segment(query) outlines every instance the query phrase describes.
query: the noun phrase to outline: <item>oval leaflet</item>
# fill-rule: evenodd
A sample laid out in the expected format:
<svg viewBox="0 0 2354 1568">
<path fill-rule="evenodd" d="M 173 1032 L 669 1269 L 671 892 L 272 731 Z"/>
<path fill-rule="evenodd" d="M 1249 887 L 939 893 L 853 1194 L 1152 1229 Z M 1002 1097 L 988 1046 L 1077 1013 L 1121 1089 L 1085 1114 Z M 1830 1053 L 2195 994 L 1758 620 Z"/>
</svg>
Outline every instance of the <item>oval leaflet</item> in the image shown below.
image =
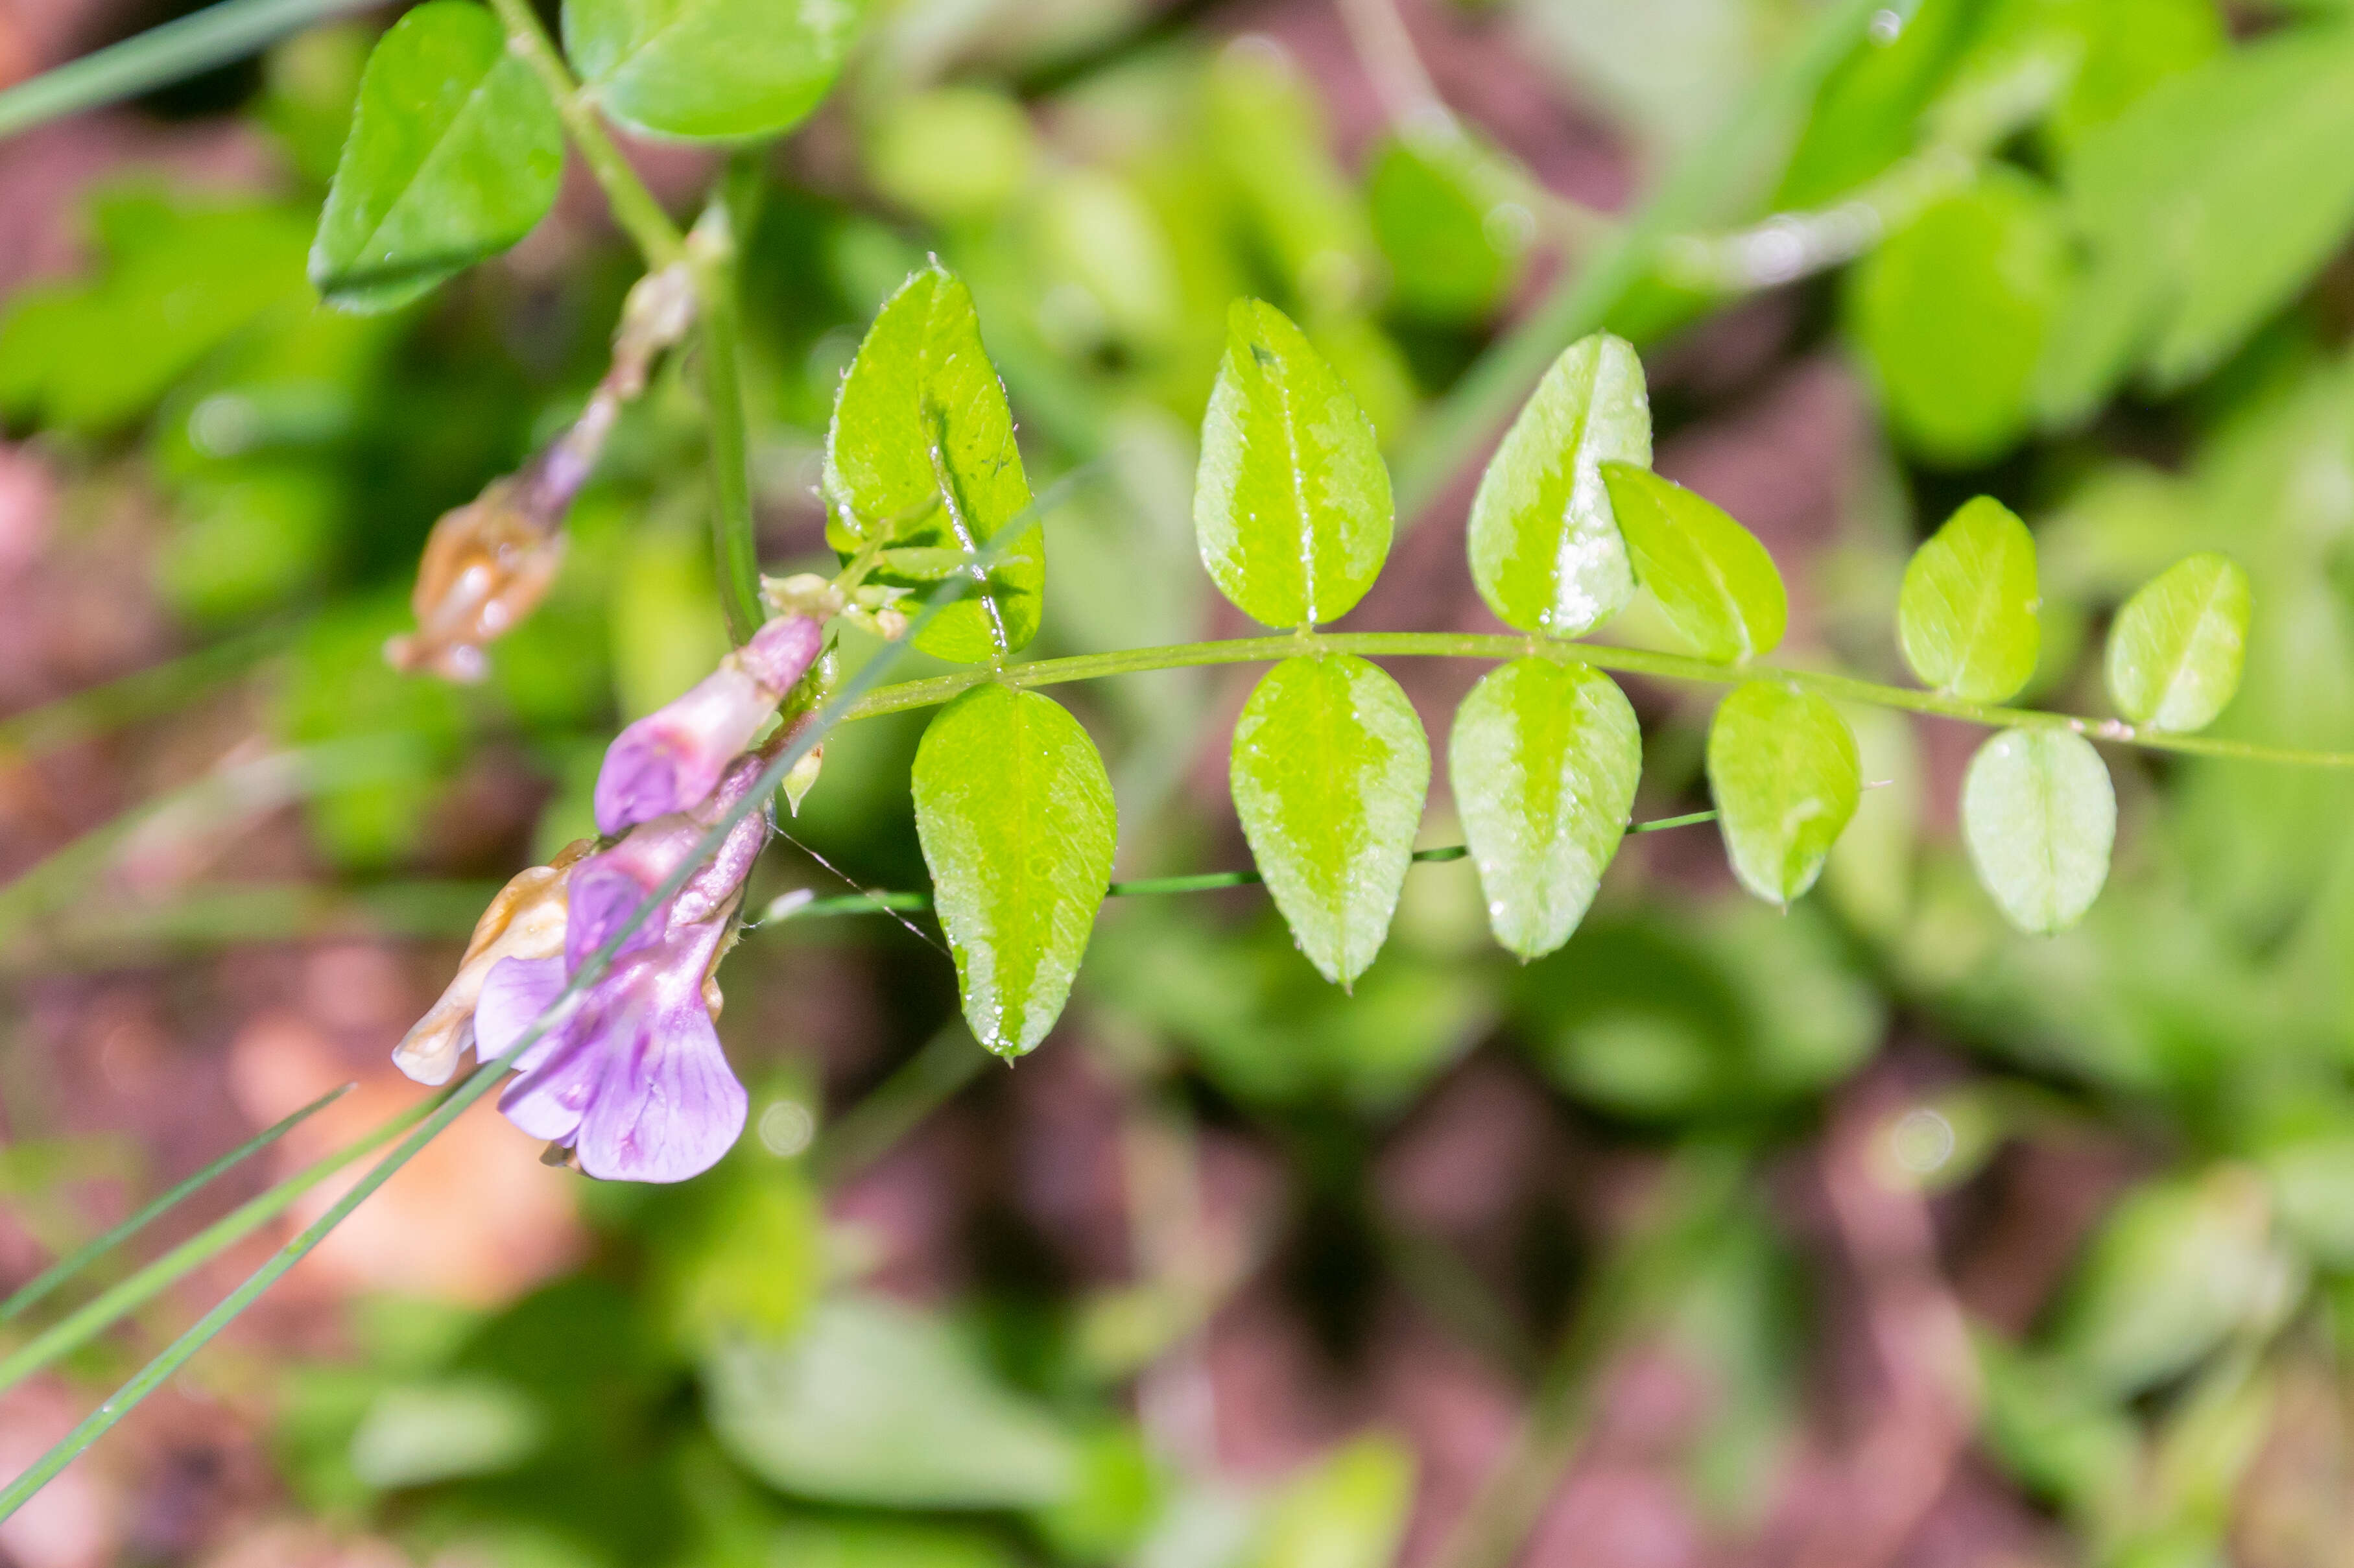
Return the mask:
<svg viewBox="0 0 2354 1568">
<path fill-rule="evenodd" d="M 2244 570 L 2228 557 L 2210 551 L 2184 558 L 2137 590 L 2119 611 L 2107 644 L 2106 673 L 2109 690 L 2120 714 L 2134 725 L 2176 733 L 2195 731 L 2213 721 L 2237 691 L 2244 660 L 2245 637 L 2251 611 L 2249 581 Z"/>
<path fill-rule="evenodd" d="M 936 906 L 955 959 L 966 1020 L 983 1046 L 1002 1056 L 1021 1055 L 1040 1044 L 1064 1006 L 1108 885 L 1116 842 L 1116 810 L 1108 779 L 1093 741 L 1069 713 L 1044 696 L 991 683 L 973 688 L 943 709 L 926 730 L 911 774 L 919 839 L 935 884 Z"/>
<path fill-rule="evenodd" d="M 1786 906 L 1811 887 L 1840 833 L 1855 811 L 1861 789 L 1858 751 L 1852 734 L 1829 701 L 1770 681 L 1752 681 L 1737 687 L 1719 705 L 1707 741 L 1707 770 L 1732 867 L 1745 888 L 1765 901 Z"/>
<path fill-rule="evenodd" d="M 1274 666 L 1255 688 L 1236 722 L 1231 762 L 1231 788 L 1246 840 L 1265 882 L 1303 952 L 1328 980 L 1347 985 L 1370 965 L 1383 944 L 1406 874 L 1430 777 L 1429 752 L 1419 718 L 1395 682 L 1375 666 L 1352 655 L 1298 656 Z"/>
<path fill-rule="evenodd" d="M 1449 779 L 1496 939 L 1522 959 L 1535 959 L 1564 945 L 1585 913 L 1624 832 L 1641 770 L 1641 736 L 1632 706 L 1611 679 L 1586 665 L 1531 657 L 1502 665 L 1483 677 L 1460 705 L 1449 740 Z"/>
<path fill-rule="evenodd" d="M 1979 879 L 2012 926 L 2033 935 L 2051 935 L 2075 924 L 2094 902 L 2106 878 L 2115 828 L 2115 798 L 2108 771 L 2093 746 L 2080 736 L 2058 727 L 2005 729 L 1981 746 L 1966 772 L 1961 800 L 1962 830 L 1971 862 Z"/>
</svg>

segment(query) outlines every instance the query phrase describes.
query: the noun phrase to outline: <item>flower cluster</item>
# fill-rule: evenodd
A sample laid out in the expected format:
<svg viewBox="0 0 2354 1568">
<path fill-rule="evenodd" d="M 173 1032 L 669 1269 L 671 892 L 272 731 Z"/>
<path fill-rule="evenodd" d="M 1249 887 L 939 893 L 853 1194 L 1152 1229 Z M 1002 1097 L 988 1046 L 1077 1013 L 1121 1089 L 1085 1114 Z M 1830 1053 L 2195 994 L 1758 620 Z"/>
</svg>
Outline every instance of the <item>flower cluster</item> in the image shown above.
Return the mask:
<svg viewBox="0 0 2354 1568">
<path fill-rule="evenodd" d="M 609 749 L 595 797 L 599 824 L 610 841 L 601 849 L 586 841 L 512 882 L 486 913 L 450 991 L 394 1053 L 397 1065 L 416 1080 L 445 1082 L 469 1044 L 484 1062 L 505 1055 L 631 917 L 692 860 L 697 846 L 744 803 L 766 766 L 751 741 L 818 656 L 822 630 L 811 619 L 773 620 L 692 692 L 624 730 Z M 735 938 L 744 884 L 771 830 L 766 804 L 743 815 L 714 854 L 626 931 L 610 964 L 522 1053 L 499 1106 L 517 1128 L 565 1149 L 586 1174 L 607 1179 L 674 1182 L 710 1168 L 741 1134 L 748 1102 L 718 1043 L 716 964 Z"/>
</svg>

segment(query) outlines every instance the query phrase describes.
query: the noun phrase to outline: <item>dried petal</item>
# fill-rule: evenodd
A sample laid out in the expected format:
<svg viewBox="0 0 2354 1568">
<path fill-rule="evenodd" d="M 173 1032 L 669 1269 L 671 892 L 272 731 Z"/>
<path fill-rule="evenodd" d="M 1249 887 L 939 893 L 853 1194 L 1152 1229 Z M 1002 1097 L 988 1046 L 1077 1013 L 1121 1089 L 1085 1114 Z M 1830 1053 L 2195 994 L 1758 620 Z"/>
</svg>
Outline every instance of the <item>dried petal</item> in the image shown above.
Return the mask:
<svg viewBox="0 0 2354 1568">
<path fill-rule="evenodd" d="M 414 1081 L 433 1085 L 448 1082 L 473 1034 L 472 1021 L 490 970 L 504 959 L 552 959 L 564 951 L 571 869 L 593 848 L 593 841 L 582 839 L 568 846 L 546 866 L 531 868 L 513 878 L 492 901 L 479 919 L 458 971 L 440 998 L 403 1039 L 392 1055 L 396 1065 Z"/>
</svg>

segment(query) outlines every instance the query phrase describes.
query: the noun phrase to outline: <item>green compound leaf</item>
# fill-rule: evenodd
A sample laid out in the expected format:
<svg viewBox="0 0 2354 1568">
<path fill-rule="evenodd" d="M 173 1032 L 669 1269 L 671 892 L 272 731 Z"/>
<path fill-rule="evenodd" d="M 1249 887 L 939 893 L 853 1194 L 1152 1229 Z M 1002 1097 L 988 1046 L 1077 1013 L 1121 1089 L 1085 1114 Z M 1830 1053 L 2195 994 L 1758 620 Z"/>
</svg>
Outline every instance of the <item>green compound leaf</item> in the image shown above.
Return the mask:
<svg viewBox="0 0 2354 1568">
<path fill-rule="evenodd" d="M 983 1046 L 1009 1059 L 1035 1048 L 1061 1012 L 1109 883 L 1116 840 L 1116 810 L 1109 781 L 1092 738 L 1067 712 L 1044 696 L 990 683 L 971 690 L 945 708 L 927 729 L 913 766 L 912 783 L 920 842 L 935 884 L 936 906 L 954 955 L 966 1020 Z"/>
<path fill-rule="evenodd" d="M 1993 458 L 2022 434 L 2030 422 L 2036 372 L 2051 318 L 2069 279 L 2066 233 L 2057 200 L 2030 175 L 1992 169 L 1971 185 L 1929 207 L 1867 256 L 1853 271 L 1846 308 L 1851 334 L 1871 371 L 1891 426 L 1908 446 L 1939 463 L 1966 464 Z"/>
<path fill-rule="evenodd" d="M 2225 556 L 2210 552 L 2188 556 L 2138 589 L 2121 609 L 2109 634 L 2106 666 L 2108 685 L 2118 713 L 2136 726 L 2177 733 L 2196 731 L 2211 722 L 2234 695 L 2243 672 L 2246 632 L 2251 612 L 2249 578 L 2243 569 Z"/>
<path fill-rule="evenodd" d="M 2024 524 L 2001 503 L 1982 495 L 1967 503 L 1915 553 L 1905 572 L 1897 606 L 1899 639 L 1907 662 L 1924 683 L 1971 702 L 2000 703 L 2015 695 L 2032 675 L 2040 652 L 2035 545 Z"/>
<path fill-rule="evenodd" d="M 1449 741 L 1449 779 L 1498 942 L 1526 960 L 1561 948 L 1582 919 L 1624 832 L 1641 770 L 1641 740 L 1637 718 L 1624 694 L 1606 676 L 1586 665 L 1528 657 L 1495 669 L 1472 688 L 1458 711 Z"/>
<path fill-rule="evenodd" d="M 1701 496 L 1641 467 L 1607 461 L 1601 467 L 1613 510 L 1639 582 L 1655 596 L 1667 620 L 1705 659 L 1730 663 L 1771 652 L 1780 642 L 1787 622 L 1787 596 L 1777 570 L 1764 546 L 1723 510 Z"/>
<path fill-rule="evenodd" d="M 507 48 L 502 27 L 490 11 L 470 0 L 431 0 L 404 16 L 377 43 L 363 75 L 351 130 L 326 200 L 310 258 L 310 279 L 327 303 L 354 312 L 384 312 L 418 299 L 449 276 L 517 242 L 548 212 L 557 193 L 563 161 L 562 130 L 555 106 L 527 66 Z"/>
<path fill-rule="evenodd" d="M 1992 737 L 1979 750 L 1967 770 L 1960 804 L 1964 837 L 1978 876 L 2011 924 L 2031 935 L 2049 935 L 2073 926 L 2091 906 L 2106 879 L 2115 827 L 2115 798 L 2108 771 L 2090 742 L 2067 729 L 2009 729 Z"/>
<path fill-rule="evenodd" d="M 1600 469 L 1606 460 L 1648 468 L 1651 455 L 1650 418 L 1641 363 L 1630 344 L 1608 334 L 1595 334 L 1571 345 L 1555 362 L 1512 425 L 1481 480 L 1470 514 L 1469 547 L 1473 580 L 1498 618 L 1517 630 L 1562 637 L 1580 636 L 1623 608 L 1635 593 L 1634 575 Z"/>
<path fill-rule="evenodd" d="M 1299 328 L 1273 306 L 1244 299 L 1232 307 L 1225 355 L 1206 411 L 1193 510 L 1202 560 L 1223 593 L 1242 610 L 1270 627 L 1303 626 L 1333 620 L 1356 604 L 1379 575 L 1394 526 L 1392 492 L 1371 421 Z"/>
<path fill-rule="evenodd" d="M 879 313 L 841 387 L 829 432 L 823 483 L 829 511 L 828 541 L 845 558 L 880 535 L 898 546 L 972 554 L 1032 503 L 1004 390 L 984 350 L 970 294 L 960 280 L 936 265 L 913 274 Z M 937 657 L 970 662 L 998 659 L 1027 644 L 1039 626 L 1045 568 L 1043 530 L 1035 523 L 990 572 L 987 585 L 942 609 L 916 645 Z M 896 578 L 885 568 L 873 581 L 917 588 L 921 577 Z"/>
<path fill-rule="evenodd" d="M 1253 691 L 1236 724 L 1231 762 L 1232 790 L 1246 837 L 1268 889 L 1302 950 L 1327 980 L 1346 985 L 1364 971 L 1381 948 L 1404 883 L 1428 784 L 1430 756 L 1420 721 L 1398 685 L 1380 669 L 1354 656 L 1295 657 L 1275 666 Z"/>
<path fill-rule="evenodd" d="M 1720 704 L 1707 744 L 1707 770 L 1732 867 L 1744 886 L 1766 902 L 1786 906 L 1813 885 L 1835 841 L 1856 810 L 1861 786 L 1855 738 L 1831 704 L 1819 696 L 1767 682 L 1750 682 L 1738 687 Z"/>
<path fill-rule="evenodd" d="M 862 0 L 565 0 L 562 28 L 567 53 L 591 95 L 612 118 L 636 130 L 668 136 L 700 139 L 760 136 L 779 132 L 799 122 L 825 96 L 843 65 L 863 8 Z"/>
</svg>

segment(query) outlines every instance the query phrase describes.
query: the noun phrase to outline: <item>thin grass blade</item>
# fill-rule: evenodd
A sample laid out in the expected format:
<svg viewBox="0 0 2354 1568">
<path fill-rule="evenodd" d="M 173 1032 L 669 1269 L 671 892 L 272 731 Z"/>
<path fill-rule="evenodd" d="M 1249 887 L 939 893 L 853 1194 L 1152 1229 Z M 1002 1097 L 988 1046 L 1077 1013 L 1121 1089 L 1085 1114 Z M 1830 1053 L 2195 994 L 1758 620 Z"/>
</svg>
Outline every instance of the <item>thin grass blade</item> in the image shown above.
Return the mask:
<svg viewBox="0 0 2354 1568">
<path fill-rule="evenodd" d="M 186 1179 L 127 1219 L 60 1260 L 0 1303 L 0 1323 L 14 1319 L 77 1273 L 224 1173 L 262 1150 L 355 1086 L 347 1083 L 310 1103 Z M 0 1377 L 0 1388 L 7 1380 Z"/>
</svg>

